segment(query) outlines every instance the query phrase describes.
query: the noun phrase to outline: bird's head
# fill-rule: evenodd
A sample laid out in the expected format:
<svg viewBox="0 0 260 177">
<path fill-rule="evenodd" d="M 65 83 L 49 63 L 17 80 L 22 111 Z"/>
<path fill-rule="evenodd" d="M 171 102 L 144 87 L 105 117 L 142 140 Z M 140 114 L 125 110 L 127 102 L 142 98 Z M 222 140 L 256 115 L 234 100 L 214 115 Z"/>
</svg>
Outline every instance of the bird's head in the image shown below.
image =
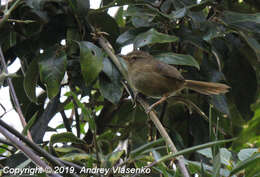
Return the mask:
<svg viewBox="0 0 260 177">
<path fill-rule="evenodd" d="M 127 64 L 131 64 L 135 62 L 137 60 L 150 58 L 148 57 L 152 56 L 148 53 L 143 51 L 136 51 L 138 50 L 134 51 L 126 55 L 120 55 L 126 62 Z"/>
</svg>

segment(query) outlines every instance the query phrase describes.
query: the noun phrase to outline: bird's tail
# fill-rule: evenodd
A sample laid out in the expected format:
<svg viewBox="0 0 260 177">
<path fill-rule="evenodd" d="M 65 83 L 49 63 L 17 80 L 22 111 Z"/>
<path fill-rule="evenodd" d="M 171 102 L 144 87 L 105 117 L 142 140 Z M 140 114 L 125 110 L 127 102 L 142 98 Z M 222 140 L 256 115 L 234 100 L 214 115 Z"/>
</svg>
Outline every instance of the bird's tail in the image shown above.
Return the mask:
<svg viewBox="0 0 260 177">
<path fill-rule="evenodd" d="M 202 94 L 209 95 L 213 94 L 215 95 L 228 92 L 230 87 L 228 85 L 219 83 L 207 82 L 200 81 L 186 80 L 185 83 L 185 87 L 193 90 Z"/>
</svg>

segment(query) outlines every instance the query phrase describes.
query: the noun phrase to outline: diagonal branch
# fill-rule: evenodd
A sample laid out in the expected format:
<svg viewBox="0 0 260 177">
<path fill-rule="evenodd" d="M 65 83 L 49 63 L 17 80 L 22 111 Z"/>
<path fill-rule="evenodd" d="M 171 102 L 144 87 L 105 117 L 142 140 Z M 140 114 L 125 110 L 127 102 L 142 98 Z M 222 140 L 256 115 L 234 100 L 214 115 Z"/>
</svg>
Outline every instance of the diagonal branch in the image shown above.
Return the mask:
<svg viewBox="0 0 260 177">
<path fill-rule="evenodd" d="M 15 91 L 13 84 L 11 80 L 12 79 L 8 77 L 7 80 L 10 90 L 11 96 L 14 102 L 15 108 L 20 118 L 20 120 L 22 124 L 23 128 L 25 128 L 27 124 L 26 122 L 23 114 L 17 97 Z M 2 51 L 2 47 L 0 45 L 0 60 L 1 64 L 3 67 L 4 72 L 7 74 L 8 74 L 7 64 L 6 64 L 4 56 Z M 28 130 L 27 136 L 28 134 L 28 138 L 32 141 L 33 141 L 31 135 L 29 131 Z"/>
<path fill-rule="evenodd" d="M 18 0 L 14 2 L 10 8 L 9 10 L 8 8 L 8 10 L 4 12 L 4 15 L 2 19 L 0 19 L 0 30 L 8 20 L 9 17 L 13 11 L 18 6 L 21 1 L 22 0 Z M 9 3 L 7 2 L 6 2 L 7 4 Z"/>
<path fill-rule="evenodd" d="M 154 111 L 151 111 L 149 114 L 150 117 L 153 122 L 168 146 L 169 146 L 173 154 L 179 153 L 175 146 L 165 129 L 162 125 Z M 118 59 L 115 55 L 111 50 L 109 46 L 111 46 L 107 40 L 104 37 L 100 36 L 98 40 L 98 41 L 100 45 L 105 51 L 109 56 L 110 58 L 117 67 L 126 80 L 128 81 L 128 78 L 127 73 L 124 68 L 121 64 Z M 178 156 L 175 161 L 181 172 L 184 177 L 189 177 L 189 174 L 184 162 L 184 158 L 181 154 L 181 156 Z M 148 110 L 149 105 L 142 99 L 141 98 L 137 98 L 137 100 L 142 106 L 145 110 L 145 111 Z M 128 83 L 132 89 L 133 88 L 130 81 Z"/>
<path fill-rule="evenodd" d="M 12 134 L 2 126 L 0 124 L 0 130 L 1 134 L 2 134 L 19 149 L 29 158 L 38 166 L 43 168 L 44 169 L 51 169 L 51 167 L 46 164 L 43 160 L 29 148 L 26 146 Z M 56 174 L 52 174 L 52 176 L 57 177 L 61 177 L 60 175 Z"/>
</svg>

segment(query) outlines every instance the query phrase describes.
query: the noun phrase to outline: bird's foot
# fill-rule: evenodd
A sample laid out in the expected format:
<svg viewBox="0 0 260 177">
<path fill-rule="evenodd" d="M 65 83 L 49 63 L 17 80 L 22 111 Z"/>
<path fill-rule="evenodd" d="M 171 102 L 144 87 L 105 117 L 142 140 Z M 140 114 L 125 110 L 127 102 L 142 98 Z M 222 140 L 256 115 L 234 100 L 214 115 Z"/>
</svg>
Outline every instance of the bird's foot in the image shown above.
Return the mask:
<svg viewBox="0 0 260 177">
<path fill-rule="evenodd" d="M 151 106 L 147 108 L 145 112 L 147 114 L 149 114 L 152 110 L 153 106 L 152 108 Z"/>
</svg>

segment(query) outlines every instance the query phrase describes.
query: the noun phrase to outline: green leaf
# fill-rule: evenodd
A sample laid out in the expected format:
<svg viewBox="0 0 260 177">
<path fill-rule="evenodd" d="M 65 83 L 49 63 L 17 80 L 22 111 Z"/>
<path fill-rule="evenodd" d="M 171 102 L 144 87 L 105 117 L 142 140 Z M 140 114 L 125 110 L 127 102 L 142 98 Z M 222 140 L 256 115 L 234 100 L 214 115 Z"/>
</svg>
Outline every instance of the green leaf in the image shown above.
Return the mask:
<svg viewBox="0 0 260 177">
<path fill-rule="evenodd" d="M 91 160 L 96 159 L 96 158 L 89 154 L 83 153 L 71 153 L 73 154 L 68 154 L 59 158 L 62 160 L 63 160 L 71 162 L 78 162 L 82 160 L 86 160 L 87 161 Z"/>
<path fill-rule="evenodd" d="M 173 19 L 177 19 L 181 18 L 185 16 L 187 12 L 187 8 L 182 8 L 175 11 L 172 11 L 169 15 L 169 17 Z"/>
<path fill-rule="evenodd" d="M 134 46 L 137 48 L 142 47 L 146 45 L 158 43 L 163 43 L 176 42 L 180 39 L 178 37 L 171 35 L 161 33 L 152 28 L 148 31 L 140 34 L 135 38 L 134 42 Z"/>
<path fill-rule="evenodd" d="M 234 28 L 240 29 L 248 32 L 259 33 L 260 33 L 260 13 L 248 14 L 244 13 L 240 13 L 228 11 L 224 11 L 223 16 L 223 21 L 228 25 Z"/>
<path fill-rule="evenodd" d="M 260 132 L 259 128 L 260 124 L 260 109 L 257 109 L 254 114 L 254 117 L 243 126 L 244 128 L 240 135 L 238 139 L 234 144 L 233 146 L 236 147 L 240 145 L 242 145 L 250 143 L 256 144 L 260 144 Z"/>
<path fill-rule="evenodd" d="M 74 147 L 56 147 L 58 148 L 54 148 L 56 152 L 67 153 L 78 151 L 79 152 L 84 153 L 84 150 Z"/>
<path fill-rule="evenodd" d="M 144 151 L 155 146 L 160 145 L 165 141 L 161 138 L 152 142 L 147 143 L 130 152 L 130 155 L 134 157 L 135 156 L 139 155 L 140 154 Z"/>
<path fill-rule="evenodd" d="M 107 158 L 108 161 L 111 165 L 112 166 L 117 162 L 124 153 L 126 151 L 122 150 L 117 150 L 119 151 L 115 151 L 108 155 Z"/>
<path fill-rule="evenodd" d="M 254 38 L 248 35 L 243 32 L 238 33 L 242 36 L 247 43 L 254 51 L 256 55 L 258 61 L 260 61 L 260 45 L 258 41 Z"/>
<path fill-rule="evenodd" d="M 104 58 L 103 64 L 104 66 L 103 70 L 104 74 L 100 75 L 100 90 L 103 96 L 111 102 L 115 104 L 118 103 L 122 96 L 123 92 L 123 86 L 120 81 L 122 80 L 121 74 L 119 72 L 115 66 L 108 58 Z"/>
<path fill-rule="evenodd" d="M 78 0 L 76 1 L 77 5 L 77 8 L 75 10 L 79 15 L 83 16 L 83 17 L 87 15 L 90 5 L 89 0 Z"/>
<path fill-rule="evenodd" d="M 123 19 L 124 15 L 123 16 L 124 13 L 123 6 L 119 8 L 115 16 L 115 19 L 119 27 L 124 27 L 126 22 L 125 21 L 124 17 Z"/>
<path fill-rule="evenodd" d="M 102 70 L 103 66 L 103 62 L 102 61 L 103 57 L 102 56 L 102 52 L 97 46 L 90 42 L 82 41 L 83 42 L 79 42 L 80 50 L 80 59 L 81 71 L 84 79 L 86 83 L 86 86 L 90 86 L 97 77 Z"/>
<path fill-rule="evenodd" d="M 207 143 L 195 146 L 181 150 L 176 153 L 167 155 L 162 157 L 162 158 L 156 161 L 156 163 L 159 163 L 172 158 L 180 155 L 186 154 L 202 149 L 209 147 L 215 146 L 218 145 L 229 142 L 236 140 L 235 139 L 234 137 L 233 139 L 223 140 L 214 141 Z"/>
<path fill-rule="evenodd" d="M 168 64 L 181 65 L 193 66 L 197 68 L 198 69 L 200 69 L 200 67 L 198 63 L 192 56 L 188 55 L 172 53 L 161 53 L 163 54 L 156 55 L 155 58 L 159 60 Z"/>
<path fill-rule="evenodd" d="M 225 114 L 230 115 L 230 112 L 228 106 L 226 97 L 223 95 L 212 95 L 211 100 L 210 98 L 210 103 L 219 111 Z"/>
<path fill-rule="evenodd" d="M 96 127 L 95 121 L 94 121 L 93 117 L 92 117 L 90 112 L 91 112 L 90 108 L 86 107 L 83 103 L 81 103 L 79 99 L 78 99 L 76 94 L 72 92 L 68 92 L 67 95 L 70 96 L 68 95 L 72 96 L 78 107 L 82 109 L 81 110 L 83 115 L 83 120 L 86 120 L 89 124 L 90 128 L 92 131 L 93 132 L 95 131 Z"/>
<path fill-rule="evenodd" d="M 220 175 L 221 161 L 221 159 L 220 152 L 214 157 L 213 162 L 213 177 L 219 177 Z"/>
<path fill-rule="evenodd" d="M 106 38 L 115 49 L 116 49 L 116 40 L 120 34 L 120 31 L 117 23 L 115 19 L 112 17 L 106 12 L 95 12 L 93 13 L 89 13 L 88 16 L 88 23 L 95 27 L 95 28 L 101 30 L 99 31 L 105 32 L 108 34 L 110 35 L 106 36 Z"/>
<path fill-rule="evenodd" d="M 24 89 L 26 94 L 31 101 L 35 103 L 37 102 L 36 93 L 36 88 L 37 82 L 39 75 L 39 71 L 38 64 L 36 59 L 34 59 L 30 64 L 26 72 L 23 84 L 24 85 Z"/>
<path fill-rule="evenodd" d="M 34 114 L 27 124 L 24 128 L 22 132 L 23 135 L 27 135 L 28 130 L 31 128 L 35 121 L 37 117 L 38 111 L 34 113 Z"/>
<path fill-rule="evenodd" d="M 28 110 L 31 103 L 31 102 L 27 96 L 24 89 L 23 84 L 24 78 L 22 77 L 16 77 L 12 78 L 12 81 L 16 95 L 19 101 L 22 111 L 22 112 L 26 112 Z M 22 74 L 21 70 L 20 69 L 17 73 L 17 75 L 21 76 Z M 15 106 L 13 100 L 11 99 L 11 101 L 14 108 Z M 11 98 L 11 94 L 10 97 Z"/>
<path fill-rule="evenodd" d="M 85 141 L 82 140 L 76 137 L 73 133 L 69 132 L 64 132 L 66 133 L 55 134 L 51 136 L 50 141 L 50 146 L 52 146 L 56 143 L 60 142 L 61 144 L 61 142 L 64 143 L 70 142 L 80 144 L 85 144 Z"/>
<path fill-rule="evenodd" d="M 19 76 L 14 73 L 8 74 L 7 74 L 4 72 L 0 74 L 0 86 L 2 86 L 4 82 L 7 78 L 12 78 L 17 77 Z"/>
<path fill-rule="evenodd" d="M 125 16 L 129 16 L 133 17 L 131 19 L 132 23 L 136 28 L 141 27 L 148 27 L 152 25 L 152 23 L 151 23 L 156 15 L 154 12 L 149 11 L 149 9 L 145 8 L 141 8 L 134 6 L 129 6 L 125 14 Z"/>
<path fill-rule="evenodd" d="M 260 153 L 256 153 L 249 158 L 243 161 L 242 161 L 238 164 L 237 165 L 234 169 L 231 170 L 233 171 L 231 171 L 229 176 L 235 175 L 238 172 L 250 166 L 250 165 L 258 162 L 259 164 L 260 160 Z"/>
<path fill-rule="evenodd" d="M 60 49 L 58 49 L 51 48 L 49 49 L 44 51 L 44 53 L 39 56 L 39 66 L 40 78 L 42 82 L 46 85 L 47 89 L 47 94 L 50 99 L 54 98 L 59 92 L 60 88 L 60 84 L 64 76 L 67 64 L 67 61 L 66 56 L 64 51 L 60 50 L 61 51 L 55 51 Z"/>
<path fill-rule="evenodd" d="M 258 149 L 256 148 L 244 148 L 246 149 L 239 150 L 241 151 L 237 154 L 240 161 L 243 161 L 251 157 L 254 153 L 258 152 Z"/>
<path fill-rule="evenodd" d="M 146 28 L 134 28 L 136 29 L 132 29 L 128 30 L 120 35 L 117 39 L 116 42 L 122 46 L 127 45 L 133 43 L 135 38 L 138 34 L 146 31 L 148 29 Z"/>
<path fill-rule="evenodd" d="M 79 144 L 85 144 L 86 142 L 76 137 L 73 133 L 69 132 L 64 132 L 66 133 L 61 133 L 52 135 L 50 139 L 49 145 L 50 149 L 53 153 L 55 153 L 53 145 L 56 143 L 67 143 L 69 142 Z"/>
</svg>

